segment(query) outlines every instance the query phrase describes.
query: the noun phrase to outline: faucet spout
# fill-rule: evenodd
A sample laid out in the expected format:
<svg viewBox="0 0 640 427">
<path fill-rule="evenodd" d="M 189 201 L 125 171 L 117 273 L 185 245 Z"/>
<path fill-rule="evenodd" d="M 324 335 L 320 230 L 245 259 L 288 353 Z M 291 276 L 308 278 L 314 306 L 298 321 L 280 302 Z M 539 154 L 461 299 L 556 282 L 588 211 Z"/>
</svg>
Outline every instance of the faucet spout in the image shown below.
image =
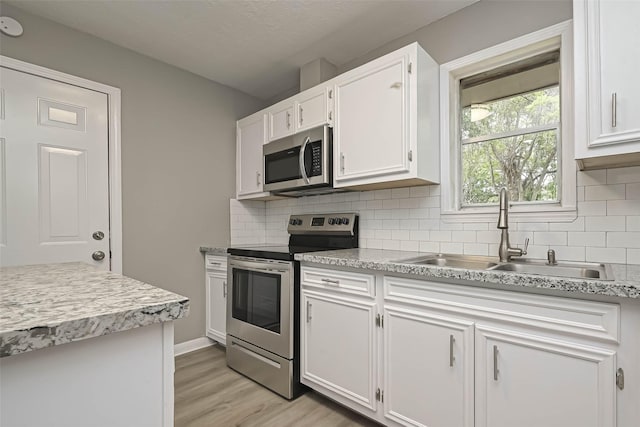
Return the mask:
<svg viewBox="0 0 640 427">
<path fill-rule="evenodd" d="M 502 188 L 500 192 L 499 213 L 497 228 L 500 229 L 508 229 L 508 200 L 506 188 Z"/>
<path fill-rule="evenodd" d="M 501 239 L 499 246 L 499 258 L 501 262 L 509 262 L 513 256 L 522 256 L 527 254 L 527 250 L 529 241 L 528 237 L 525 241 L 525 245 L 524 249 L 516 248 L 510 246 L 508 230 L 508 200 L 506 188 L 502 188 L 500 192 L 499 218 L 498 221 L 497 228 L 502 230 Z"/>
</svg>

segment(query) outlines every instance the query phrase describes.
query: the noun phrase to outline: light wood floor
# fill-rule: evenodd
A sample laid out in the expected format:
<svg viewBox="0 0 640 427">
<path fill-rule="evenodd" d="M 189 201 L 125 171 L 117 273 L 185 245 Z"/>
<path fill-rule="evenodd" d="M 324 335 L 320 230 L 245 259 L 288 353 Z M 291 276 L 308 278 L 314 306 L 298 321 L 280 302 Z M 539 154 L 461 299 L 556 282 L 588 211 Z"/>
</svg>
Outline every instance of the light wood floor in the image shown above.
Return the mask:
<svg viewBox="0 0 640 427">
<path fill-rule="evenodd" d="M 217 345 L 176 357 L 175 388 L 175 427 L 197 426 L 218 427 L 234 426 L 251 427 L 325 426 L 330 427 L 380 426 L 373 422 L 341 407 L 316 393 L 310 391 L 293 401 L 288 401 L 272 392 L 228 368 L 226 364 L 224 347 Z"/>
</svg>

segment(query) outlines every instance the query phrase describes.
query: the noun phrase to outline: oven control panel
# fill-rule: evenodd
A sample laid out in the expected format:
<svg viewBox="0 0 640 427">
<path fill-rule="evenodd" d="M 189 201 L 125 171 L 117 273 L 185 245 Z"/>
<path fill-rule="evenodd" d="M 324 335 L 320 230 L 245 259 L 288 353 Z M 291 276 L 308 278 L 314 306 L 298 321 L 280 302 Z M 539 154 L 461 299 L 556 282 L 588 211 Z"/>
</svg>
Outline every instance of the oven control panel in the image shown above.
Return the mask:
<svg viewBox="0 0 640 427">
<path fill-rule="evenodd" d="M 349 234 L 353 234 L 354 227 L 357 221 L 357 214 L 353 213 L 337 213 L 335 214 L 311 214 L 291 215 L 288 224 L 287 231 L 291 234 L 322 234 L 334 232 Z"/>
</svg>

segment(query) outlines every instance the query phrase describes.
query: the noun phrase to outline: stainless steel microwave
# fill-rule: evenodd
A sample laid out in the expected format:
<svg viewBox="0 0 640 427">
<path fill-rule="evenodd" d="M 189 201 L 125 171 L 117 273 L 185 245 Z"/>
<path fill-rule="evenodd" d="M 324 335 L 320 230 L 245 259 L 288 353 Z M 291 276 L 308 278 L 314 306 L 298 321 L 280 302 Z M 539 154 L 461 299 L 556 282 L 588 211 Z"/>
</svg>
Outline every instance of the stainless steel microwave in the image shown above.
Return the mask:
<svg viewBox="0 0 640 427">
<path fill-rule="evenodd" d="M 327 126 L 322 126 L 268 143 L 263 146 L 264 162 L 264 190 L 276 193 L 303 193 L 307 190 L 314 189 L 331 188 L 332 180 L 332 129 Z"/>
</svg>

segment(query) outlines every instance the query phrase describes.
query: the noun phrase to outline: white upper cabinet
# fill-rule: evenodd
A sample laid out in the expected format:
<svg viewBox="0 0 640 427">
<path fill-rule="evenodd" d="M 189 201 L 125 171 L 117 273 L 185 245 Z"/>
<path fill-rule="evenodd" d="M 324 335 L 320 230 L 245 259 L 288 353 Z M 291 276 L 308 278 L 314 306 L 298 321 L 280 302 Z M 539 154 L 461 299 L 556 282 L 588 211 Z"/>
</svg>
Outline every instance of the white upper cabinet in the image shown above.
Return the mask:
<svg viewBox="0 0 640 427">
<path fill-rule="evenodd" d="M 265 116 L 263 112 L 259 112 L 237 122 L 236 166 L 236 195 L 237 199 L 247 199 L 268 196 L 269 193 L 263 192 L 263 153 L 262 149 L 265 139 Z"/>
<path fill-rule="evenodd" d="M 330 124 L 330 111 L 331 105 L 329 101 L 329 95 L 330 89 L 324 84 L 311 88 L 293 97 L 272 106 L 267 109 L 268 125 L 268 141 L 276 140 L 293 134 L 297 132 L 326 124 Z"/>
<path fill-rule="evenodd" d="M 575 82 L 576 140 L 575 155 L 582 167 L 587 168 L 640 164 L 640 81 L 638 74 L 640 63 L 640 2 L 634 1 L 590 0 L 574 0 L 575 68 Z"/>
<path fill-rule="evenodd" d="M 438 66 L 416 42 L 408 46 L 363 65 L 334 79 L 335 96 L 334 151 L 334 187 L 364 187 L 371 186 L 382 187 L 404 186 L 428 183 L 438 183 L 440 179 L 439 160 L 438 101 Z"/>
<path fill-rule="evenodd" d="M 269 134 L 269 141 L 281 138 L 293 134 L 294 130 L 294 106 L 292 101 L 287 100 L 282 103 L 277 104 L 269 110 L 268 114 Z"/>
</svg>

